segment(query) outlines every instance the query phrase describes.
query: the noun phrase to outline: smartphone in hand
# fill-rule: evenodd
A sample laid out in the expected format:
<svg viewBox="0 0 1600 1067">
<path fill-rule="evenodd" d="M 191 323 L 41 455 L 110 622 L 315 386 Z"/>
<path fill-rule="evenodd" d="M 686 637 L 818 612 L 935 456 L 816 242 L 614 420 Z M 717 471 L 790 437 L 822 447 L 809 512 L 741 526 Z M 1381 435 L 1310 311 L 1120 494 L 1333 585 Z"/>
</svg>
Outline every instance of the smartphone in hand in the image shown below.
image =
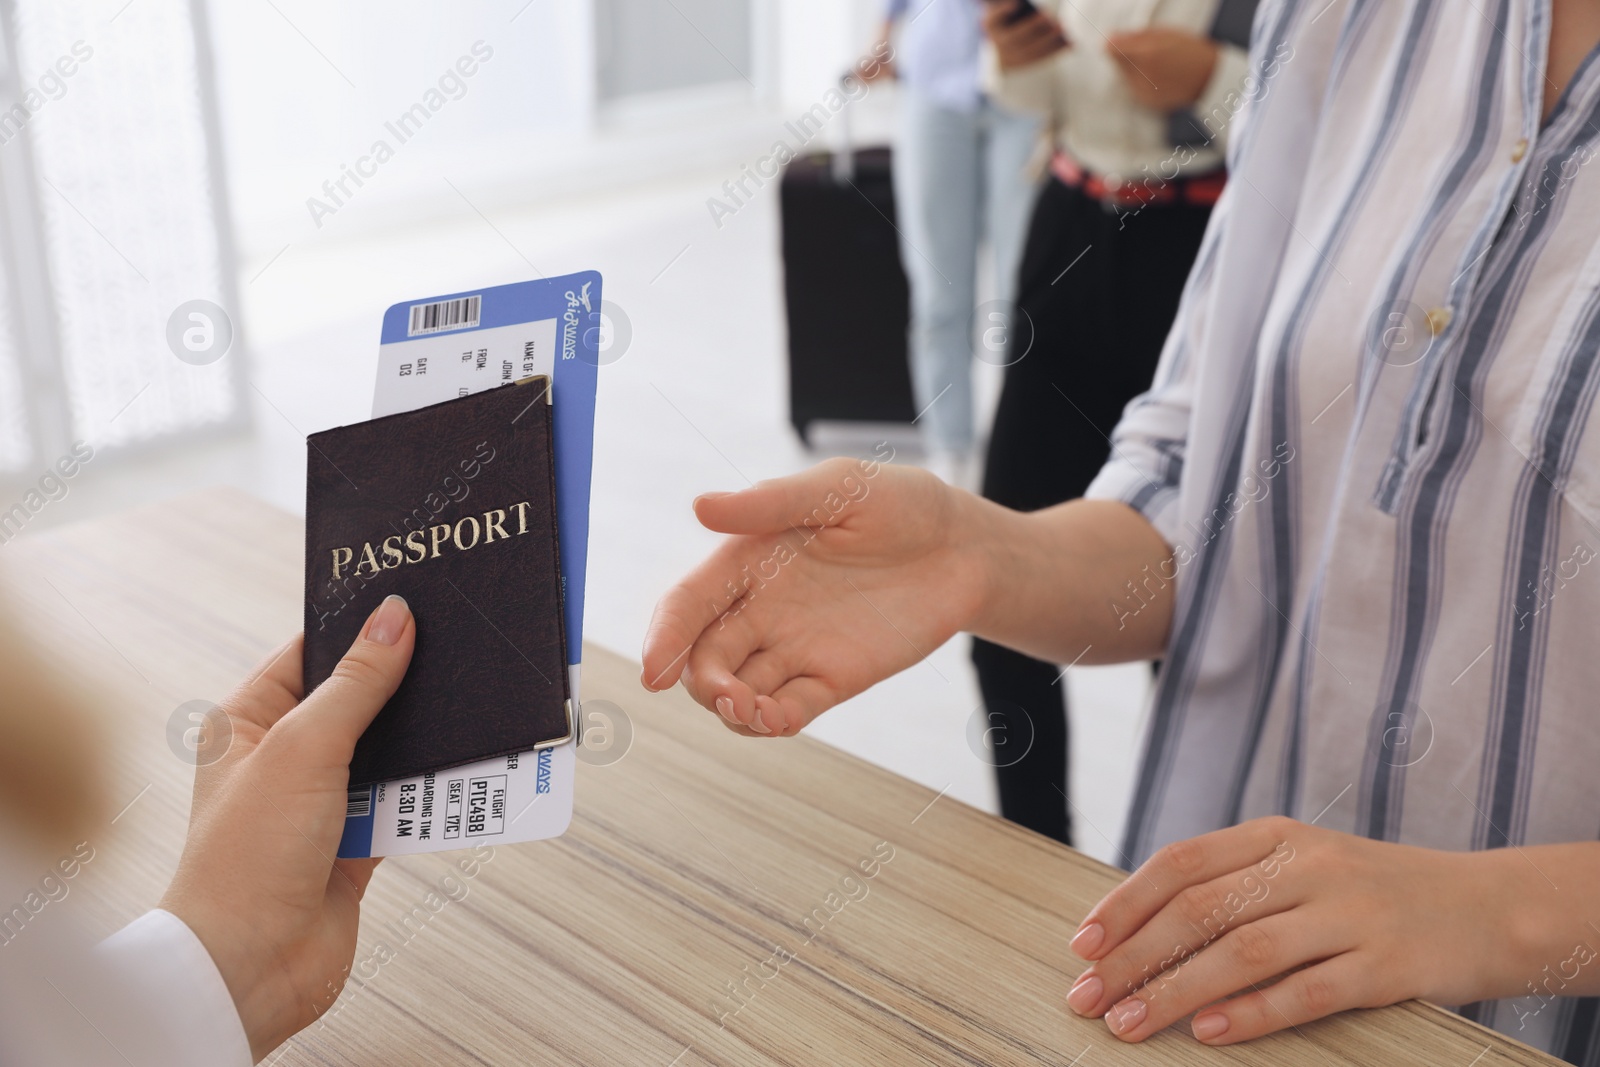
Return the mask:
<svg viewBox="0 0 1600 1067">
<path fill-rule="evenodd" d="M 1011 0 L 1010 8 L 1002 7 L 1008 0 L 985 0 L 990 12 L 984 18 L 985 31 L 994 43 L 1001 69 L 1007 70 L 1030 65 L 1050 57 L 1071 45 L 1059 23 L 1040 8 L 1035 0 Z"/>
<path fill-rule="evenodd" d="M 1038 9 L 1032 0 L 1016 0 L 1014 10 L 1004 19 L 1003 24 L 1008 25 L 1013 25 L 1037 13 Z M 989 2 L 999 2 L 999 0 L 989 0 Z"/>
</svg>

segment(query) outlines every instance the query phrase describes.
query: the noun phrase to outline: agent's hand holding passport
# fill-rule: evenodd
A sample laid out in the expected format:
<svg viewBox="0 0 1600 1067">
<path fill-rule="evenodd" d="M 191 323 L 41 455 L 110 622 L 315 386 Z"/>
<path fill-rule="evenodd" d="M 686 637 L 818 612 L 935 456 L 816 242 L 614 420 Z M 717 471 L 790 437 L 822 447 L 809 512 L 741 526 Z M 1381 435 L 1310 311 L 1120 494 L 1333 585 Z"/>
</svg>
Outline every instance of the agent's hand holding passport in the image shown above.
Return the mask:
<svg viewBox="0 0 1600 1067">
<path fill-rule="evenodd" d="M 149 922 L 208 954 L 238 1013 L 199 1031 L 230 1046 L 214 1049 L 218 1063 L 256 1061 L 329 1010 L 352 973 L 360 902 L 380 856 L 470 848 L 453 863 L 473 871 L 485 846 L 559 836 L 571 819 L 600 307 L 600 277 L 589 272 L 394 305 L 385 316 L 372 421 L 309 438 L 305 634 L 283 645 L 218 705 L 228 729 L 206 733 L 197 749 L 194 800 L 183 859 L 160 904 L 136 938 L 150 938 Z"/>
</svg>

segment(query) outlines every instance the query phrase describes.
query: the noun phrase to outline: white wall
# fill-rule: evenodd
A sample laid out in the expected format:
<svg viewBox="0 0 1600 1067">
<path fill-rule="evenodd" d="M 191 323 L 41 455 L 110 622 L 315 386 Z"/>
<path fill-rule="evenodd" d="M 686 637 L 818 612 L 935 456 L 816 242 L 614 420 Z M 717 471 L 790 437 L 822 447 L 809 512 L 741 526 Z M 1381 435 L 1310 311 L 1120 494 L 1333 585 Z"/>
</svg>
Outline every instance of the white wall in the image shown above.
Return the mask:
<svg viewBox="0 0 1600 1067">
<path fill-rule="evenodd" d="M 808 107 L 830 86 L 836 84 L 840 74 L 869 48 L 883 0 L 772 0 L 777 6 L 776 24 L 780 50 L 780 93 L 784 104 L 790 107 Z"/>
<path fill-rule="evenodd" d="M 273 246 L 358 226 L 373 206 L 450 194 L 442 179 L 469 184 L 488 172 L 533 171 L 559 160 L 564 145 L 593 127 L 591 23 L 587 0 L 477 0 L 441 5 L 420 0 L 328 2 L 317 0 L 274 0 L 273 4 L 213 0 L 209 5 L 232 195 L 246 246 Z M 411 141 L 401 144 L 383 126 L 417 101 L 479 40 L 494 53 Z M 380 137 L 396 148 L 395 157 L 318 230 L 306 206 L 307 197 L 323 195 L 321 185 L 361 158 Z"/>
<path fill-rule="evenodd" d="M 650 182 L 724 160 L 731 168 L 768 143 L 784 118 L 810 107 L 869 46 L 882 0 L 755 0 L 761 89 L 747 101 L 598 115 L 595 99 L 591 0 L 459 0 L 446 6 L 424 0 L 276 0 L 271 4 L 209 0 L 230 188 L 245 265 L 264 262 L 287 244 L 336 240 L 420 222 L 463 209 L 462 193 L 478 211 L 525 206 L 531 200 Z M 384 126 L 425 94 L 479 40 L 494 53 L 412 140 L 400 145 Z M 396 154 L 366 182 L 317 225 L 307 202 L 313 196 L 332 204 L 321 186 L 367 155 L 377 139 L 387 139 Z"/>
</svg>

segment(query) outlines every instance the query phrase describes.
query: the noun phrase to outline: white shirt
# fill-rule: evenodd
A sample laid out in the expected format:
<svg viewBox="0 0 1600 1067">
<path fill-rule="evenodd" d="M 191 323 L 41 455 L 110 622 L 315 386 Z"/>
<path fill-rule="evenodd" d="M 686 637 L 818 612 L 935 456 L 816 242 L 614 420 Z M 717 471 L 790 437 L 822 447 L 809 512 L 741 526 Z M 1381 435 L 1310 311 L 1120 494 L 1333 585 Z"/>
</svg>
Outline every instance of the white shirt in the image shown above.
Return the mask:
<svg viewBox="0 0 1600 1067">
<path fill-rule="evenodd" d="M 1151 390 L 1131 403 L 1115 433 L 1111 459 L 1088 493 L 1136 506 L 1175 548 L 1176 570 L 1136 584 L 1177 583 L 1172 631 L 1149 714 L 1124 850 L 1133 865 L 1163 844 L 1274 812 L 1371 837 L 1452 851 L 1595 839 L 1600 830 L 1600 418 L 1600 165 L 1600 58 L 1589 56 L 1547 124 L 1541 118 L 1551 0 L 1270 0 L 1258 11 L 1252 66 L 1276 66 L 1229 142 L 1228 175 Z M 1467 1006 L 1468 1016 L 1578 1062 L 1600 1054 L 1600 1000 L 1554 997 L 1545 995 Z M 1108 616 L 1140 611 L 1144 598 L 1131 593 Z"/>
<path fill-rule="evenodd" d="M 992 48 L 987 49 L 988 79 L 994 98 L 1004 106 L 1045 116 L 1057 144 L 1087 169 L 1109 180 L 1129 182 L 1165 179 L 1214 170 L 1222 164 L 1223 147 L 1247 94 L 1247 53 L 1229 44 L 1220 45 L 1210 80 L 1191 109 L 1217 139 L 1207 146 L 1175 148 L 1168 136 L 1167 115 L 1137 103 L 1107 43 L 1110 35 L 1162 24 L 1207 37 L 1218 8 L 1218 0 L 1037 0 L 1037 6 L 1059 18 L 1071 46 L 1050 59 L 1004 72 L 996 67 Z"/>
<path fill-rule="evenodd" d="M 11 1067 L 129 1067 L 249 1067 L 254 1059 L 231 995 L 203 944 L 181 920 L 162 909 L 148 912 L 98 946 L 84 946 L 64 924 L 66 901 L 41 910 L 0 946 L 0 1061 Z"/>
</svg>

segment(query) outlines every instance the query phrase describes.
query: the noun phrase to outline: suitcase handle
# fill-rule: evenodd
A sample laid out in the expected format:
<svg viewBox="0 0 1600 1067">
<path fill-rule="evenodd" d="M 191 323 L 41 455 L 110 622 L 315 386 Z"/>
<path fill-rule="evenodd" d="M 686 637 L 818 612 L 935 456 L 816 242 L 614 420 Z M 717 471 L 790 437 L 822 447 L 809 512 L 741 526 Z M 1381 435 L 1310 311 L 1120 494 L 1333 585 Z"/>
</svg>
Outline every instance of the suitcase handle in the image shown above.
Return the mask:
<svg viewBox="0 0 1600 1067">
<path fill-rule="evenodd" d="M 840 143 L 832 154 L 830 164 L 830 174 L 836 184 L 853 184 L 855 173 L 855 152 L 850 115 L 855 102 L 848 91 L 851 78 L 860 80 L 854 69 L 848 69 L 839 77 L 839 85 L 846 102 L 839 114 Z"/>
</svg>

